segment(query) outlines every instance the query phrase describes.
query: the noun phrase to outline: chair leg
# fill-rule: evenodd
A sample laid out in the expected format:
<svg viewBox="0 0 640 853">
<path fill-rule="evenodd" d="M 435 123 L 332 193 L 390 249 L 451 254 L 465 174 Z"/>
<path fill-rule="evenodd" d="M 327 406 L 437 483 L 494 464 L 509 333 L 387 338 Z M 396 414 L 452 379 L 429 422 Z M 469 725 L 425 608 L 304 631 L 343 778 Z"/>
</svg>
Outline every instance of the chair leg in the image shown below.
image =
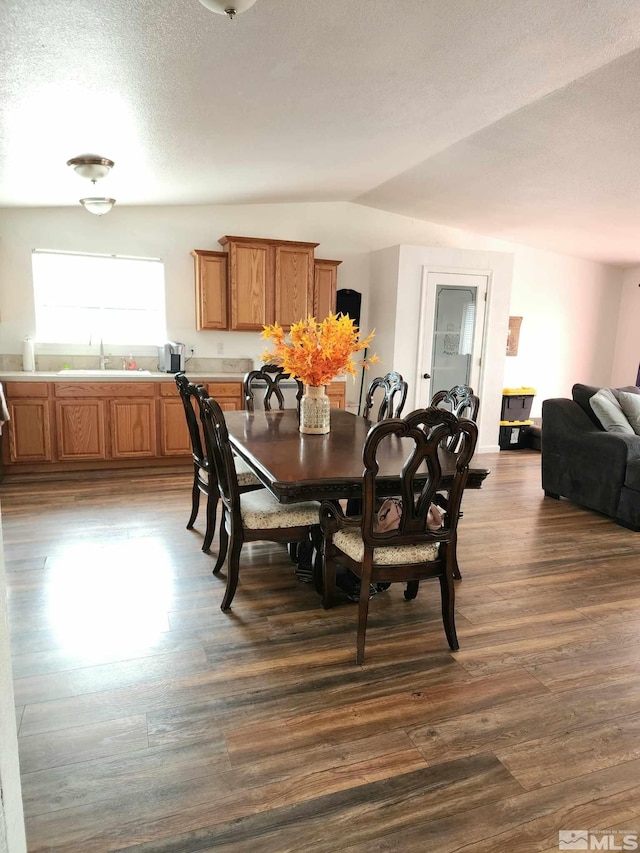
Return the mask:
<svg viewBox="0 0 640 853">
<path fill-rule="evenodd" d="M 324 554 L 322 562 L 322 600 L 323 606 L 326 610 L 331 607 L 335 596 L 336 582 L 336 563 L 333 554 L 332 544 L 327 544 L 326 539 L 323 548 Z"/>
<path fill-rule="evenodd" d="M 237 587 L 239 575 L 239 560 L 243 542 L 241 538 L 232 529 L 231 538 L 231 544 L 227 569 L 227 584 L 221 607 L 224 612 L 229 609 L 233 600 Z"/>
<path fill-rule="evenodd" d="M 192 488 L 192 511 L 188 522 L 186 526 L 188 529 L 192 529 L 199 511 L 200 491 L 198 487 L 198 469 L 196 466 L 194 473 L 194 480 Z"/>
<path fill-rule="evenodd" d="M 370 594 L 371 572 L 371 566 L 366 567 L 363 563 L 360 581 L 360 590 L 358 610 L 358 622 L 356 663 L 362 665 L 364 661 L 365 651 L 365 645 L 369 606 Z"/>
<path fill-rule="evenodd" d="M 224 510 L 220 528 L 219 547 L 217 561 L 212 571 L 215 575 L 220 571 L 227 555 L 229 537 L 225 522 Z"/>
<path fill-rule="evenodd" d="M 420 582 L 417 580 L 412 581 L 408 581 L 407 586 L 404 592 L 404 596 L 406 600 L 412 600 L 416 598 L 418 591 Z"/>
<path fill-rule="evenodd" d="M 207 522 L 205 535 L 202 547 L 202 551 L 206 553 L 209 551 L 215 532 L 217 512 L 217 507 L 219 499 L 217 494 L 210 493 L 207 498 L 207 506 L 206 508 Z"/>
<path fill-rule="evenodd" d="M 455 625 L 454 609 L 455 601 L 455 587 L 453 583 L 453 575 L 448 571 L 439 577 L 441 590 L 442 608 L 442 615 L 445 632 L 450 648 L 456 652 L 459 648 Z"/>
</svg>

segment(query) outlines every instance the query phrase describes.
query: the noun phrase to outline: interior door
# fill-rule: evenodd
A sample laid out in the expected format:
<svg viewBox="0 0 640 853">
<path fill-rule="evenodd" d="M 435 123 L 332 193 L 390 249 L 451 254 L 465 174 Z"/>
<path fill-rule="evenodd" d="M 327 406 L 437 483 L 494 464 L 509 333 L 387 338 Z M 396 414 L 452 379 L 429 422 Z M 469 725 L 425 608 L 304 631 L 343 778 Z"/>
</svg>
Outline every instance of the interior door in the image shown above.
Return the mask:
<svg viewBox="0 0 640 853">
<path fill-rule="evenodd" d="M 421 331 L 419 340 L 415 407 L 427 406 L 434 393 L 440 390 L 447 390 L 458 384 L 470 385 L 476 393 L 480 394 L 480 377 L 488 281 L 488 275 L 473 273 L 434 272 L 424 268 L 422 282 Z"/>
</svg>

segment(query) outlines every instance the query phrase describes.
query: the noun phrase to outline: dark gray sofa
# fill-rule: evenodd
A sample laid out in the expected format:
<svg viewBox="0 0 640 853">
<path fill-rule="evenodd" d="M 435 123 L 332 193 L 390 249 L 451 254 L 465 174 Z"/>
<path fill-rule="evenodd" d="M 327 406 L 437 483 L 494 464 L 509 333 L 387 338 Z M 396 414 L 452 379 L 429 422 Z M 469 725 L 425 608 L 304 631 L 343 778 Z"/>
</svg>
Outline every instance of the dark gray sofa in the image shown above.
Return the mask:
<svg viewBox="0 0 640 853">
<path fill-rule="evenodd" d="M 640 531 L 640 436 L 605 431 L 588 402 L 599 388 L 576 383 L 572 390 L 573 399 L 557 398 L 543 401 L 541 446 L 542 454 L 542 485 L 546 495 L 557 499 L 562 496 L 577 504 L 605 514 L 621 525 L 635 531 Z M 640 393 L 640 388 L 630 386 L 619 390 Z"/>
</svg>

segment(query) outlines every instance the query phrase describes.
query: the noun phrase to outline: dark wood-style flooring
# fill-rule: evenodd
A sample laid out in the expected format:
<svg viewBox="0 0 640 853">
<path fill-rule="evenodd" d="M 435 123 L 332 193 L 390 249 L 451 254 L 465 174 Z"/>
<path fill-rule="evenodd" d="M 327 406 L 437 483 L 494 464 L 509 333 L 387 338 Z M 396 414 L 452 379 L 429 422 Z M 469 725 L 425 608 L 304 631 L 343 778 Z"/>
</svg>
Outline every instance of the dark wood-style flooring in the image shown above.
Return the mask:
<svg viewBox="0 0 640 853">
<path fill-rule="evenodd" d="M 191 853 L 195 851 L 332 853 L 558 851 L 558 830 L 615 828 L 640 831 L 640 536 L 595 513 L 542 497 L 539 453 L 530 450 L 482 456 L 493 469 L 482 490 L 465 494 L 458 552 L 463 578 L 457 585 L 458 653 L 449 652 L 442 627 L 438 585 L 423 582 L 417 600 L 405 602 L 400 585 L 372 599 L 365 667 L 355 666 L 355 604 L 345 603 L 325 613 L 313 588 L 297 581 L 283 547 L 262 542 L 244 548 L 240 584 L 230 613 L 219 611 L 225 578 L 211 576 L 212 557 L 201 553 L 204 512 L 195 531 L 185 530 L 190 504 L 190 473 L 110 476 L 84 481 L 5 483 L 0 487 L 24 802 L 30 851 Z"/>
</svg>

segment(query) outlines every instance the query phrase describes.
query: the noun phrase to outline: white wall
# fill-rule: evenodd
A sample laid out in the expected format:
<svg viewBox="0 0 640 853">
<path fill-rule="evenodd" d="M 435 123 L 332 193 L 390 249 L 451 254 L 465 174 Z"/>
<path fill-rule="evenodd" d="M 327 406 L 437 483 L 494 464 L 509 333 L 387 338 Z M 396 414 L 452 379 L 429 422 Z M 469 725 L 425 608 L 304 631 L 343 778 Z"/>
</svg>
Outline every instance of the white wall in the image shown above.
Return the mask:
<svg viewBox="0 0 640 853">
<path fill-rule="evenodd" d="M 258 333 L 195 332 L 195 312 L 192 249 L 220 249 L 217 239 L 225 233 L 319 242 L 317 256 L 343 259 L 338 271 L 338 287 L 350 287 L 363 293 L 362 329 L 367 332 L 373 324 L 374 306 L 369 307 L 370 252 L 399 244 L 513 253 L 514 275 L 510 313 L 524 316 L 519 357 L 507 360 L 504 385 L 528 384 L 538 388 L 534 414 L 545 396 L 566 395 L 576 380 L 606 385 L 611 371 L 622 277 L 621 271 L 605 266 L 492 239 L 427 222 L 348 203 L 148 207 L 116 207 L 105 217 L 92 217 L 79 206 L 49 209 L 0 209 L 0 353 L 20 353 L 23 335 L 35 333 L 31 275 L 31 249 L 42 248 L 160 257 L 165 261 L 167 292 L 168 338 L 180 340 L 195 348 L 196 357 L 217 357 L 217 343 L 223 343 L 225 357 L 253 357 L 264 349 Z M 357 398 L 357 387 L 347 382 L 349 400 Z"/>
<path fill-rule="evenodd" d="M 615 350 L 611 380 L 613 386 L 633 385 L 636 381 L 640 359 L 640 267 L 629 269 L 624 272 Z"/>
<path fill-rule="evenodd" d="M 612 371 L 623 275 L 621 270 L 587 261 L 521 247 L 516 254 L 510 314 L 523 317 L 520 336 L 518 357 L 505 357 L 504 387 L 532 386 L 537 390 L 532 416 L 539 416 L 542 400 L 551 397 L 571 397 L 571 386 L 576 382 L 597 385 L 612 385 Z"/>
</svg>

